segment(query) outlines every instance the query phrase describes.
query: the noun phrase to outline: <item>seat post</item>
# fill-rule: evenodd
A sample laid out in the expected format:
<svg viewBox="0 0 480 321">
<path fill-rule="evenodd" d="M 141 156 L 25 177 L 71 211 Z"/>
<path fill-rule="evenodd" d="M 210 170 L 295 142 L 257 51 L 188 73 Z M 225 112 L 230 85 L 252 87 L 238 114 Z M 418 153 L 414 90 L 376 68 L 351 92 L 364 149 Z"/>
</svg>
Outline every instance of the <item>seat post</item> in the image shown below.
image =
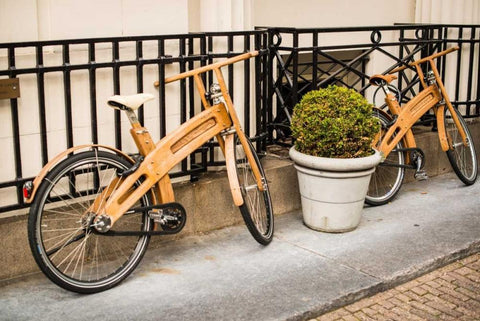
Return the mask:
<svg viewBox="0 0 480 321">
<path fill-rule="evenodd" d="M 380 85 L 380 86 L 382 89 L 385 95 L 386 96 L 391 93 L 389 89 L 388 84 L 387 82 L 382 81 Z"/>
<path fill-rule="evenodd" d="M 133 128 L 139 126 L 139 122 L 136 114 L 132 109 L 126 108 L 123 110 L 125 111 L 130 122 Z"/>
</svg>

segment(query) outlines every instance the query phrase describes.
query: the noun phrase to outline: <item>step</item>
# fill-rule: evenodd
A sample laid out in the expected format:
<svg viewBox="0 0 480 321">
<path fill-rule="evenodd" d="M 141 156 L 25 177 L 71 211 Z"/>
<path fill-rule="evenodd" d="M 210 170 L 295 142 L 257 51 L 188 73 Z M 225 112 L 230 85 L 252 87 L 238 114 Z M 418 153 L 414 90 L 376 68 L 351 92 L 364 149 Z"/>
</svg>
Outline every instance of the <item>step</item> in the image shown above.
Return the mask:
<svg viewBox="0 0 480 321">
<path fill-rule="evenodd" d="M 159 247 L 163 242 L 189 235 L 198 235 L 235 225 L 244 224 L 239 211 L 233 204 L 225 171 L 207 172 L 196 183 L 184 182 L 174 184 L 176 200 L 185 207 L 187 214 L 187 223 L 183 231 L 179 235 L 164 237 L 154 237 L 149 247 Z M 39 271 L 30 252 L 27 236 L 27 216 L 24 212 L 4 213 L 0 219 L 0 237 L 4 253 L 0 262 L 0 280 L 10 279 Z M 270 185 L 273 206 L 275 215 L 279 215 L 296 210 L 301 208 L 296 172 L 288 156 L 288 149 L 274 146 L 270 148 L 265 160 L 266 175 Z M 451 167 L 445 154 L 440 147 L 437 133 L 426 127 L 415 128 L 417 144 L 425 152 L 426 158 L 425 170 L 430 178 L 451 171 Z M 478 150 L 480 150 L 480 121 L 469 122 L 470 129 Z M 406 182 L 414 181 L 412 170 L 406 170 Z"/>
<path fill-rule="evenodd" d="M 185 208 L 187 213 L 187 222 L 182 232 L 176 235 L 157 237 L 152 238 L 149 247 L 157 247 L 166 241 L 191 235 L 198 235 L 230 226 L 242 224 L 243 220 L 239 210 L 233 203 L 226 172 L 222 170 L 203 174 L 196 183 L 185 182 L 175 183 L 174 188 L 176 201 L 181 203 Z M 3 253 L 0 263 L 0 281 L 39 271 L 30 252 L 27 234 L 27 215 L 25 210 L 14 213 L 7 213 L 8 217 L 0 218 L 0 228 L 1 242 L 3 246 Z M 295 170 L 290 160 L 280 156 L 272 155 L 266 157 L 264 164 L 271 192 L 273 206 L 276 214 L 282 214 L 299 208 L 300 200 Z"/>
</svg>

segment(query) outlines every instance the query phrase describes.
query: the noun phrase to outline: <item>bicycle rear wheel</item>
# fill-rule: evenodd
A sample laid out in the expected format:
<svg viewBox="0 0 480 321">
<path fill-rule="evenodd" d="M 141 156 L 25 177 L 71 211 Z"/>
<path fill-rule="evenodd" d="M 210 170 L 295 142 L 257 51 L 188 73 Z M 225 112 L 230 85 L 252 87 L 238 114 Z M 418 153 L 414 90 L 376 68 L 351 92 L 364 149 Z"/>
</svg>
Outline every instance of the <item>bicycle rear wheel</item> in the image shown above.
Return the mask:
<svg viewBox="0 0 480 321">
<path fill-rule="evenodd" d="M 115 189 L 118 185 L 117 172 L 131 167 L 131 162 L 114 154 L 100 151 L 88 151 L 70 157 L 58 164 L 45 178 L 38 190 L 31 208 L 28 223 L 29 242 L 34 257 L 38 265 L 47 277 L 62 288 L 79 293 L 95 293 L 111 288 L 126 278 L 135 268 L 143 257 L 149 242 L 149 236 L 108 236 L 95 233 L 91 225 L 96 213 L 89 213 L 88 209 L 105 188 Z M 114 225 L 116 231 L 150 231 L 153 225 L 146 212 L 123 215 Z M 148 206 L 150 202 L 148 195 L 144 195 L 135 206 Z"/>
<path fill-rule="evenodd" d="M 368 191 L 365 200 L 367 204 L 374 206 L 386 204 L 394 198 L 400 189 L 403 182 L 405 169 L 403 166 L 405 163 L 405 154 L 401 151 L 403 147 L 401 140 L 383 162 L 378 165 L 370 180 Z M 381 136 L 377 144 L 378 147 L 388 129 L 388 124 L 393 120 L 389 117 L 379 112 L 374 112 L 374 116 L 378 118 L 381 125 Z"/>
<path fill-rule="evenodd" d="M 267 182 L 262 165 L 252 144 L 247 137 L 248 145 L 253 155 L 262 177 L 262 181 L 264 185 L 264 192 L 260 191 L 256 182 L 253 172 L 246 156 L 245 151 L 237 136 L 235 142 L 235 157 L 238 179 L 244 203 L 239 208 L 249 231 L 256 241 L 264 245 L 269 244 L 272 240 L 274 228 L 274 220 L 270 194 Z"/>
<path fill-rule="evenodd" d="M 466 134 L 467 138 L 467 145 L 465 145 L 457 127 L 453 120 L 449 109 L 445 107 L 445 115 L 444 119 L 446 131 L 450 146 L 450 149 L 446 152 L 451 165 L 458 178 L 466 185 L 471 185 L 476 181 L 478 170 L 478 166 L 475 148 L 471 134 L 463 118 L 457 109 L 455 109 L 456 114 L 460 122 L 462 128 Z"/>
</svg>

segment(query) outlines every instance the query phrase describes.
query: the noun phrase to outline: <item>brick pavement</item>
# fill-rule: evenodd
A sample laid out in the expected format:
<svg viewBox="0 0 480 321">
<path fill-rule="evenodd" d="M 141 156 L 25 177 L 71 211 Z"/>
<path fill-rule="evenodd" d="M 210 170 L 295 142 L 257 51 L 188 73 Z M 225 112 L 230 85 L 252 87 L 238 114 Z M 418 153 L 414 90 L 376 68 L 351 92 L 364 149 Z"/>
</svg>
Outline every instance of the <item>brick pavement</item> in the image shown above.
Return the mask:
<svg viewBox="0 0 480 321">
<path fill-rule="evenodd" d="M 480 320 L 480 252 L 429 273 L 421 277 L 396 287 L 392 289 L 361 300 L 337 310 L 322 315 L 310 321 L 359 320 L 461 320 L 467 321 Z"/>
</svg>

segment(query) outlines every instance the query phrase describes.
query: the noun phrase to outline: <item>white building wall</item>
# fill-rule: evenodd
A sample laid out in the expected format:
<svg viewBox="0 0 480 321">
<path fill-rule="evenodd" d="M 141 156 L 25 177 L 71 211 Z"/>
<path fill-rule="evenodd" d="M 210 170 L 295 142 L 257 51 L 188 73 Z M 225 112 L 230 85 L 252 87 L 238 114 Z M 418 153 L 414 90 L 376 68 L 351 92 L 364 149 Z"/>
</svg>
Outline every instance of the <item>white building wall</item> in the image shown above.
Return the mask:
<svg viewBox="0 0 480 321">
<path fill-rule="evenodd" d="M 186 0 L 81 0 L 0 0 L 0 42 L 10 42 L 44 40 L 102 37 L 127 36 L 158 34 L 188 33 L 188 5 Z"/>
<path fill-rule="evenodd" d="M 167 34 L 188 34 L 188 0 L 182 0 L 0 0 L 0 43 L 45 40 Z M 40 128 L 38 114 L 37 81 L 36 76 L 20 75 L 21 96 L 18 100 L 18 105 L 23 178 L 36 175 L 42 167 L 40 144 Z M 45 78 L 45 99 L 48 148 L 48 158 L 52 158 L 66 147 L 63 77 L 62 73 L 46 73 Z M 91 143 L 88 71 L 72 71 L 71 76 L 74 145 Z M 96 73 L 97 112 L 100 143 L 114 145 L 114 122 L 113 111 L 105 105 L 107 98 L 113 94 L 113 80 L 111 70 L 98 69 Z M 4 152 L 0 154 L 0 181 L 15 180 L 15 167 L 13 153 L 13 137 L 11 123 L 10 100 L 0 100 L 0 147 Z M 136 92 L 136 80 L 135 69 L 131 67 L 121 68 L 121 94 L 131 94 Z M 179 111 L 175 99 L 178 95 L 178 90 L 170 87 L 167 102 L 174 106 L 167 111 L 167 129 L 172 130 L 179 122 Z M 17 49 L 16 66 L 21 67 L 32 67 L 36 66 L 34 48 Z M 61 48 L 50 47 L 44 49 L 44 66 L 62 64 L 62 55 Z M 145 107 L 145 124 L 158 128 L 158 99 Z M 70 55 L 72 64 L 88 62 L 88 54 L 86 45 L 71 46 Z M 112 50 L 110 44 L 100 45 L 96 53 L 96 62 L 112 61 Z M 15 189 L 0 189 L 0 206 L 15 204 Z M 128 121 L 123 117 L 123 141 L 126 151 L 134 151 L 134 144 L 128 133 Z M 129 57 L 135 59 L 134 43 L 121 43 L 120 54 L 122 59 Z M 144 68 L 144 83 L 152 84 L 158 77 L 158 69 L 148 66 Z M 156 43 L 144 45 L 144 56 L 156 57 L 157 53 Z M 7 65 L 7 50 L 0 50 L 0 68 L 5 69 Z M 145 85 L 145 91 L 159 95 L 154 87 Z M 167 68 L 170 73 L 178 73 L 174 68 Z M 178 42 L 170 46 L 177 48 Z"/>
<path fill-rule="evenodd" d="M 292 27 L 299 28 L 334 27 L 370 26 L 379 25 L 391 25 L 396 22 L 410 23 L 414 22 L 415 6 L 415 0 L 364 0 L 360 1 L 350 0 L 305 0 L 289 1 L 267 0 L 256 0 L 254 3 L 254 23 L 258 26 Z"/>
</svg>

